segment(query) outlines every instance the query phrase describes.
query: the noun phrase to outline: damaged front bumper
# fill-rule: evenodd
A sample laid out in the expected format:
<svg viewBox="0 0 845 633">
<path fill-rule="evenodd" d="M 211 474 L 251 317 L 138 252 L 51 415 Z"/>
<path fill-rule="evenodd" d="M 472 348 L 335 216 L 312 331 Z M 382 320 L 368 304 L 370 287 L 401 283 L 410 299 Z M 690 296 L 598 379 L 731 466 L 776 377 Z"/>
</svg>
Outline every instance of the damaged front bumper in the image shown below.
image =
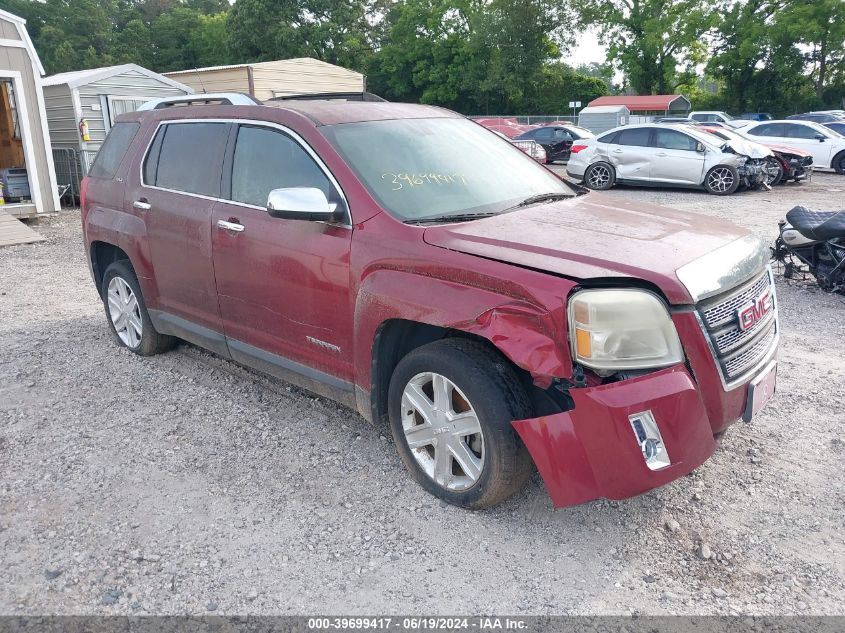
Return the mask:
<svg viewBox="0 0 845 633">
<path fill-rule="evenodd" d="M 767 185 L 770 180 L 772 180 L 775 173 L 771 171 L 773 168 L 771 163 L 764 159 L 748 159 L 746 162 L 738 167 L 738 174 L 747 187 L 759 187 Z M 776 172 L 776 165 L 774 169 Z"/>
<path fill-rule="evenodd" d="M 532 456 L 555 507 L 565 507 L 600 498 L 621 499 L 637 495 L 681 477 L 699 466 L 713 454 L 716 444 L 703 401 L 687 369 L 679 365 L 643 376 L 615 383 L 570 390 L 575 407 L 566 412 L 531 419 L 519 420 L 512 423 Z"/>
</svg>

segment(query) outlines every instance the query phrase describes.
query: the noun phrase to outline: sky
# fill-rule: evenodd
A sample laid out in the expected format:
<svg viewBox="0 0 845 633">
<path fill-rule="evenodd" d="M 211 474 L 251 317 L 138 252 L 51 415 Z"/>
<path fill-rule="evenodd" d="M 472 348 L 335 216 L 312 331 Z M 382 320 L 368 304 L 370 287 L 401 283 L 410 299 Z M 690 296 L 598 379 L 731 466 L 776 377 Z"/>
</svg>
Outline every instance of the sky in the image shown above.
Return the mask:
<svg viewBox="0 0 845 633">
<path fill-rule="evenodd" d="M 576 41 L 575 45 L 567 55 L 565 61 L 572 67 L 593 62 L 604 63 L 606 60 L 606 48 L 598 43 L 596 31 L 592 29 L 587 29 L 580 34 Z"/>
</svg>

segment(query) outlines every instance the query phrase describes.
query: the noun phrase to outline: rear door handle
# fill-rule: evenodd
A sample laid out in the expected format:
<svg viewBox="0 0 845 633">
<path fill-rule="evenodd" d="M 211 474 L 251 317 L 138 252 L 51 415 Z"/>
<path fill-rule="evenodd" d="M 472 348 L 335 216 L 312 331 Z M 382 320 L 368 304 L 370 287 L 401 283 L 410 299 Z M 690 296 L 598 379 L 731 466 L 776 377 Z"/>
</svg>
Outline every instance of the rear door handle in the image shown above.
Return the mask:
<svg viewBox="0 0 845 633">
<path fill-rule="evenodd" d="M 147 211 L 151 209 L 151 204 L 144 199 L 140 199 L 133 202 L 133 207 L 143 211 Z"/>
<path fill-rule="evenodd" d="M 662 152 L 658 153 L 655 155 L 659 157 L 663 157 L 667 156 L 667 154 Z"/>
<path fill-rule="evenodd" d="M 613 152 L 618 154 L 623 152 L 623 150 L 619 149 L 614 149 Z"/>
<path fill-rule="evenodd" d="M 217 226 L 222 229 L 237 233 L 245 231 L 245 227 L 241 224 L 220 219 L 217 223 Z"/>
</svg>

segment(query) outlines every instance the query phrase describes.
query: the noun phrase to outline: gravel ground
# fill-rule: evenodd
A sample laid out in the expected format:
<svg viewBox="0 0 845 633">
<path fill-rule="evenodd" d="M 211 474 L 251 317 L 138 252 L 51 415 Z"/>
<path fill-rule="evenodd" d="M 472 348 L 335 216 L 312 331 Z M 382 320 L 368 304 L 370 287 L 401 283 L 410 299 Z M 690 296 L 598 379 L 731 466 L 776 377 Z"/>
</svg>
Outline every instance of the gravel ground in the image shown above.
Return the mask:
<svg viewBox="0 0 845 633">
<path fill-rule="evenodd" d="M 67 211 L 36 226 L 48 241 L 0 251 L 0 614 L 367 613 L 664 614 L 845 614 L 845 553 L 842 412 L 845 407 L 845 298 L 822 293 L 810 284 L 778 282 L 783 331 L 779 394 L 751 425 L 734 425 L 715 456 L 691 475 L 646 495 L 622 502 L 600 501 L 554 512 L 538 477 L 524 492 L 494 510 L 472 513 L 445 505 L 428 496 L 405 474 L 385 429 L 374 428 L 351 411 L 187 346 L 151 359 L 141 359 L 113 344 L 83 258 L 78 212 Z M 819 173 L 811 183 L 717 198 L 699 192 L 616 188 L 607 195 L 652 201 L 734 220 L 772 239 L 778 218 L 796 202 L 828 210 L 843 206 L 845 177 Z"/>
</svg>

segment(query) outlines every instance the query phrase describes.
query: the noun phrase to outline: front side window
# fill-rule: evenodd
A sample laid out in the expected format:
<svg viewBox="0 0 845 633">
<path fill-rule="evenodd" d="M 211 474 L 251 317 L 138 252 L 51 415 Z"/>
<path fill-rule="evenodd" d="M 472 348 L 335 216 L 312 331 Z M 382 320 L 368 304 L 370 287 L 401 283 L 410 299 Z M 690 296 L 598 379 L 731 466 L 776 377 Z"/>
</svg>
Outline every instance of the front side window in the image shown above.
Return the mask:
<svg viewBox="0 0 845 633">
<path fill-rule="evenodd" d="M 231 200 L 255 206 L 266 207 L 269 194 L 273 189 L 296 187 L 309 187 L 321 189 L 329 200 L 332 196 L 332 187 L 327 177 L 307 152 L 293 139 L 280 131 L 267 128 L 248 126 L 241 126 L 238 131 L 232 166 Z"/>
<path fill-rule="evenodd" d="M 621 131 L 615 140 L 615 143 L 621 145 L 646 147 L 650 145 L 651 128 L 632 128 Z"/>
<path fill-rule="evenodd" d="M 161 126 L 151 146 L 144 167 L 144 180 L 145 184 L 181 192 L 197 194 L 219 198 L 221 174 L 220 167 L 227 136 L 228 124 L 222 123 L 188 122 L 190 123 L 171 123 Z"/>
<path fill-rule="evenodd" d="M 532 196 L 550 194 L 566 196 L 575 194 L 566 184 L 511 144 L 464 118 L 437 118 L 401 119 L 336 124 L 319 128 L 382 207 L 400 220 L 415 221 L 468 214 L 487 214 L 504 212 Z"/>
<path fill-rule="evenodd" d="M 814 139 L 820 132 L 813 128 L 805 125 L 795 124 L 784 124 L 785 129 L 784 136 L 788 138 L 809 139 Z"/>
<path fill-rule="evenodd" d="M 141 124 L 134 122 L 124 122 L 113 126 L 99 151 L 88 175 L 95 178 L 110 179 L 114 177 L 121 162 L 139 129 Z"/>
<path fill-rule="evenodd" d="M 668 129 L 655 129 L 654 145 L 659 148 L 689 151 L 695 151 L 697 142 L 687 135 L 677 131 Z"/>
</svg>

